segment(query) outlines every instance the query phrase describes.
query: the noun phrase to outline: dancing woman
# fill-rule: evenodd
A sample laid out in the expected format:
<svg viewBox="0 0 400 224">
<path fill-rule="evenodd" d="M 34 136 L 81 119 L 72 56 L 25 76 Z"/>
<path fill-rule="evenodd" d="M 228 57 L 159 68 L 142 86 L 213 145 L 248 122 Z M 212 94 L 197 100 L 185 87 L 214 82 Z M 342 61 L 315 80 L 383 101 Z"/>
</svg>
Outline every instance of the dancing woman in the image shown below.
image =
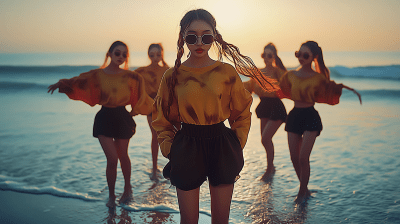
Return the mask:
<svg viewBox="0 0 400 224">
<path fill-rule="evenodd" d="M 60 93 L 65 93 L 70 99 L 83 101 L 91 106 L 98 104 L 102 106 L 100 110 L 96 115 L 93 128 L 93 136 L 98 139 L 107 159 L 106 175 L 109 192 L 109 199 L 106 205 L 109 207 L 115 207 L 115 185 L 117 174 L 118 159 L 121 163 L 121 167 L 125 182 L 124 191 L 119 201 L 122 203 L 126 202 L 131 196 L 132 192 L 130 181 L 131 175 L 131 164 L 128 152 L 128 146 L 130 138 L 134 135 L 136 126 L 132 116 L 139 114 L 147 115 L 151 112 L 153 101 L 146 93 L 142 76 L 135 72 L 128 70 L 128 65 L 129 53 L 127 45 L 120 41 L 115 41 L 110 47 L 106 55 L 105 61 L 101 68 L 92 70 L 70 79 L 61 79 L 56 83 L 48 87 L 48 92 L 52 93 L 58 88 Z M 126 105 L 131 105 L 132 111 L 128 112 L 125 108 Z M 119 68 L 123 63 L 125 68 Z M 108 58 L 110 58 L 110 62 L 108 64 Z"/>
<path fill-rule="evenodd" d="M 244 83 L 245 88 L 251 93 L 253 92 L 259 96 L 260 102 L 256 109 L 256 115 L 261 121 L 261 141 L 266 151 L 267 159 L 267 169 L 264 175 L 268 176 L 275 171 L 274 160 L 274 146 L 272 139 L 276 132 L 283 122 L 285 122 L 287 114 L 285 107 L 279 97 L 273 92 L 266 91 L 253 79 L 251 79 Z M 278 55 L 275 45 L 273 43 L 269 43 L 264 48 L 264 52 L 260 55 L 264 59 L 265 67 L 261 71 L 265 76 L 277 81 L 278 81 L 286 71 L 286 69 Z"/>
<path fill-rule="evenodd" d="M 300 183 L 299 191 L 295 201 L 299 203 L 303 202 L 310 194 L 308 189 L 308 185 L 310 174 L 310 164 L 309 160 L 316 138 L 322 130 L 322 123 L 319 114 L 314 107 L 315 103 L 326 103 L 332 105 L 338 104 L 343 88 L 348 89 L 357 94 L 361 104 L 361 95 L 353 89 L 342 84 L 338 84 L 330 80 L 330 74 L 328 69 L 325 65 L 321 47 L 315 41 L 307 41 L 301 45 L 300 49 L 295 54 L 299 61 L 300 65 L 298 69 L 285 73 L 280 80 L 280 86 L 284 95 L 294 101 L 294 107 L 287 116 L 285 130 L 288 134 L 288 141 L 291 158 L 293 165 Z M 315 65 L 315 71 L 312 65 L 313 61 Z"/>
</svg>

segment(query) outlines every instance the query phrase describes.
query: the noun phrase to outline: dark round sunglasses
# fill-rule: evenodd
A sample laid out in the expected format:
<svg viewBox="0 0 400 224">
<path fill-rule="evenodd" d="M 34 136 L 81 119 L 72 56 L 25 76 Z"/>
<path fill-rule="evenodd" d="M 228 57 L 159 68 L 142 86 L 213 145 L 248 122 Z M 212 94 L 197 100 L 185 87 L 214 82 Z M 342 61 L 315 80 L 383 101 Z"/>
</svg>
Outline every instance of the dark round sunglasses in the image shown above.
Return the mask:
<svg viewBox="0 0 400 224">
<path fill-rule="evenodd" d="M 119 52 L 114 52 L 114 54 L 117 58 L 118 57 L 122 54 Z M 123 58 L 127 58 L 127 54 L 123 53 L 122 56 Z"/>
<path fill-rule="evenodd" d="M 302 57 L 306 60 L 311 56 L 307 53 L 303 53 L 298 51 L 295 52 L 295 57 L 299 58 Z"/>
<path fill-rule="evenodd" d="M 269 53 L 265 55 L 265 57 L 270 59 L 273 58 L 273 54 Z"/>
<path fill-rule="evenodd" d="M 203 34 L 201 37 L 201 43 L 205 45 L 208 45 L 213 43 L 214 39 L 213 35 L 211 34 Z M 199 37 L 197 35 L 193 34 L 188 34 L 185 38 L 185 42 L 188 44 L 193 45 L 197 43 Z"/>
</svg>

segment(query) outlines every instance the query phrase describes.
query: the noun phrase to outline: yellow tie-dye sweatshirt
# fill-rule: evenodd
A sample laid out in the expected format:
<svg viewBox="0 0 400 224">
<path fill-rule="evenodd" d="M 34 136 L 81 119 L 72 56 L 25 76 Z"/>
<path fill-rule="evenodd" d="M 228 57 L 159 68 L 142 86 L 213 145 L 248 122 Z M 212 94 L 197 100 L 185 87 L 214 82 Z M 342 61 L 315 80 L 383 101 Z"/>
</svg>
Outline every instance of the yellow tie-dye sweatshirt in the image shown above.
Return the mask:
<svg viewBox="0 0 400 224">
<path fill-rule="evenodd" d="M 121 106 L 131 105 L 132 109 L 130 113 L 133 116 L 139 114 L 147 115 L 151 113 L 153 101 L 148 95 L 145 90 L 144 81 L 142 76 L 135 72 L 127 70 L 117 74 L 108 74 L 103 71 L 103 69 L 95 69 L 70 79 L 61 79 L 60 81 L 59 93 L 65 93 L 70 99 L 83 101 L 91 106 L 98 104 L 107 107 L 113 108 Z"/>
<path fill-rule="evenodd" d="M 168 117 L 166 115 L 169 97 L 169 91 L 168 84 L 174 68 L 167 70 L 163 77 L 154 103 L 152 116 L 153 120 L 152 125 L 158 135 L 158 139 L 162 153 L 166 157 L 168 156 L 175 134 L 180 128 L 181 123 L 201 125 L 210 125 L 219 123 L 228 119 L 232 130 L 235 132 L 241 144 L 242 148 L 245 146 L 251 122 L 251 115 L 250 108 L 252 101 L 251 94 L 245 89 L 241 80 L 234 67 L 228 64 L 217 61 L 213 65 L 201 68 L 193 68 L 182 65 L 178 68 L 177 83 L 174 90 L 175 97 L 171 106 L 169 107 L 170 113 Z"/>
</svg>

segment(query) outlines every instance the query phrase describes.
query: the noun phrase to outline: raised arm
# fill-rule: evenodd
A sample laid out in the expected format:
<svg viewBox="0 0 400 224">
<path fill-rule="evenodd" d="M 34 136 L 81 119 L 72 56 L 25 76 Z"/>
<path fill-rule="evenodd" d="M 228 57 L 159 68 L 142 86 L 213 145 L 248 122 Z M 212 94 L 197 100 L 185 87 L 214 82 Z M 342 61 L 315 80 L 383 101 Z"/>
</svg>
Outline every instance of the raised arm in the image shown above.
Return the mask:
<svg viewBox="0 0 400 224">
<path fill-rule="evenodd" d="M 345 85 L 343 85 L 343 88 L 347 89 L 355 93 L 358 97 L 361 105 L 362 105 L 362 103 L 361 94 L 357 92 L 357 91 L 352 88 L 349 87 Z"/>
<path fill-rule="evenodd" d="M 60 88 L 61 83 L 60 82 L 56 82 L 58 83 L 53 84 L 48 87 L 48 93 L 54 94 L 52 93 L 59 88 Z"/>
</svg>

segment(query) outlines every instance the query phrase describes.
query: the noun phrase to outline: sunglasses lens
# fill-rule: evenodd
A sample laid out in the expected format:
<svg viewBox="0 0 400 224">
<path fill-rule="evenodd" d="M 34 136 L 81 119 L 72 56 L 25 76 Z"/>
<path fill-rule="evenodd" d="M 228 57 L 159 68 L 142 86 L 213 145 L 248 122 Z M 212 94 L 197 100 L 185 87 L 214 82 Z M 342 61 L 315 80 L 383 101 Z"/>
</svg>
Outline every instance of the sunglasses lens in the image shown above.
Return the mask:
<svg viewBox="0 0 400 224">
<path fill-rule="evenodd" d="M 204 35 L 203 34 L 202 39 L 203 44 L 207 44 L 207 45 L 212 43 L 214 40 L 213 36 L 211 35 Z"/>
<path fill-rule="evenodd" d="M 185 38 L 186 43 L 191 44 L 195 44 L 197 41 L 197 36 L 195 35 L 187 35 Z"/>
<path fill-rule="evenodd" d="M 127 55 L 126 54 L 122 54 L 123 59 L 124 58 L 127 58 Z"/>
<path fill-rule="evenodd" d="M 268 54 L 267 56 L 268 58 L 272 58 L 274 56 L 272 54 Z"/>
<path fill-rule="evenodd" d="M 120 52 L 115 52 L 114 55 L 118 57 L 120 56 Z"/>
<path fill-rule="evenodd" d="M 309 54 L 308 53 L 304 53 L 303 56 L 303 58 L 307 60 L 309 58 Z"/>
</svg>

